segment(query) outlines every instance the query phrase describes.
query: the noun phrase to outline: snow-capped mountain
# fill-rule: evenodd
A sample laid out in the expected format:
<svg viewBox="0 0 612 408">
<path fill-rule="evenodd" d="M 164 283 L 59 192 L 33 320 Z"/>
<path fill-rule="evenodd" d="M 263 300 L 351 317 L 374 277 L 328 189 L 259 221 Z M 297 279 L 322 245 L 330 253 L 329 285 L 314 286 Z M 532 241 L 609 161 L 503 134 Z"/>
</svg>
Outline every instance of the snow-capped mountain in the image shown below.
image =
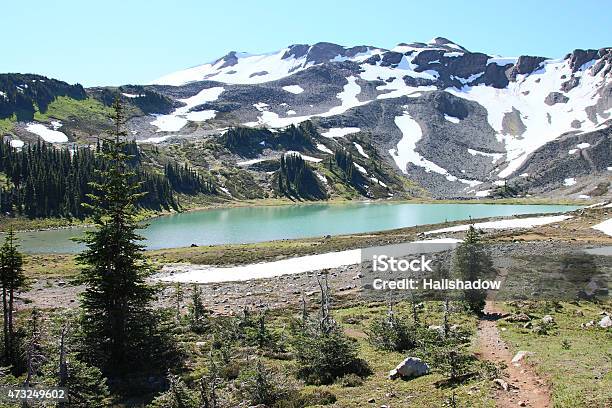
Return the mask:
<svg viewBox="0 0 612 408">
<path fill-rule="evenodd" d="M 230 127 L 268 128 L 272 131 L 309 121 L 314 125 L 318 159 L 323 159 L 338 149 L 348 149 L 359 159 L 357 170 L 372 178 L 371 171 L 380 161 L 437 196 L 484 197 L 505 183 L 535 194 L 556 191 L 556 195 L 587 196 L 612 182 L 612 48 L 575 50 L 558 59 L 533 56 L 502 57 L 473 51 L 439 36 L 426 43 L 401 43 L 390 49 L 367 45 L 347 47 L 330 43 L 292 45 L 276 52 L 257 55 L 233 52 L 213 62 L 166 75 L 148 85 L 120 87 L 118 92 L 142 114 L 132 116 L 128 123 L 129 131 L 139 142 L 169 144 L 218 138 Z M 18 136 L 37 135 L 44 138 L 51 130 L 62 132 L 48 123 L 17 126 Z M 275 152 L 265 150 L 253 155 L 235 158 L 236 164 L 259 163 Z M 107 103 L 117 89 L 97 88 L 87 90 L 87 95 Z M 375 150 L 376 158 L 364 150 L 365 146 Z M 79 127 L 73 122 L 62 122 L 64 126 Z M 92 134 L 92 128 L 81 133 Z"/>
<path fill-rule="evenodd" d="M 171 85 L 178 88 L 156 87 L 163 93 L 196 92 L 188 98 L 178 98 L 186 104 L 173 113 L 156 118 L 152 123 L 160 131 L 180 131 L 190 121 L 189 114 L 202 115 L 212 128 L 239 124 L 254 127 L 279 128 L 313 119 L 325 136 L 340 137 L 359 132 L 368 133 L 374 142 L 401 171 L 444 194 L 452 190 L 465 194 L 487 195 L 484 187 L 502 184 L 504 179 L 533 176 L 520 171 L 537 151 L 563 135 L 578 137 L 587 133 L 609 128 L 612 111 L 612 49 L 576 50 L 559 59 L 530 56 L 502 57 L 473 52 L 444 38 L 436 38 L 426 43 L 399 44 L 391 49 L 369 46 L 345 47 L 335 44 L 293 45 L 274 53 L 255 55 L 232 52 L 217 61 L 167 75 L 155 81 L 156 85 Z M 212 93 L 218 97 L 206 99 L 205 105 L 188 102 Z M 606 163 L 599 163 L 592 171 L 606 171 L 611 163 L 609 154 Z"/>
</svg>

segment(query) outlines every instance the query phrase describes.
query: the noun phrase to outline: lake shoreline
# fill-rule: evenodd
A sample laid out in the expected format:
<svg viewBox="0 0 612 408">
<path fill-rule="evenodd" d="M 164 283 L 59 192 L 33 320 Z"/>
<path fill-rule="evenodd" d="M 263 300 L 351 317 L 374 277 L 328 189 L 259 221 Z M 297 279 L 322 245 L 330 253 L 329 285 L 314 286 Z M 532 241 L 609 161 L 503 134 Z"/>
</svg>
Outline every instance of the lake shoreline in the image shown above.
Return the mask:
<svg viewBox="0 0 612 408">
<path fill-rule="evenodd" d="M 180 211 L 143 211 L 138 218 L 142 221 L 148 221 L 163 217 L 186 213 L 234 208 L 276 207 L 322 205 L 377 204 L 469 204 L 500 205 L 559 205 L 582 206 L 592 204 L 591 201 L 543 198 L 475 199 L 428 199 L 424 198 L 406 199 L 377 199 L 371 200 L 363 199 L 353 200 L 335 199 L 319 201 L 297 201 L 286 199 L 267 199 L 262 199 L 219 202 L 206 205 L 191 206 Z M 14 232 L 34 232 L 69 229 L 81 227 L 85 228 L 94 226 L 92 222 L 87 219 L 83 220 L 56 218 L 30 219 L 22 217 L 12 217 L 0 216 L 0 234 L 4 233 L 12 226 Z"/>
<path fill-rule="evenodd" d="M 508 206 L 503 205 L 491 206 L 485 205 L 475 206 L 465 203 L 443 204 L 439 207 L 423 203 L 377 203 L 349 202 L 345 207 L 320 203 L 319 206 L 268 206 L 213 209 L 207 211 L 183 213 L 167 217 L 159 217 L 150 223 L 147 229 L 140 232 L 146 239 L 145 243 L 147 251 L 181 248 L 249 244 L 306 239 L 316 239 L 389 233 L 413 227 L 440 224 L 450 225 L 480 219 L 496 219 L 502 217 L 520 218 L 542 214 L 562 213 L 581 208 L 576 206 Z M 79 252 L 80 247 L 70 239 L 82 233 L 87 228 L 81 225 L 79 228 L 41 231 L 19 232 L 18 238 L 24 251 L 31 254 L 53 253 L 62 254 Z"/>
</svg>

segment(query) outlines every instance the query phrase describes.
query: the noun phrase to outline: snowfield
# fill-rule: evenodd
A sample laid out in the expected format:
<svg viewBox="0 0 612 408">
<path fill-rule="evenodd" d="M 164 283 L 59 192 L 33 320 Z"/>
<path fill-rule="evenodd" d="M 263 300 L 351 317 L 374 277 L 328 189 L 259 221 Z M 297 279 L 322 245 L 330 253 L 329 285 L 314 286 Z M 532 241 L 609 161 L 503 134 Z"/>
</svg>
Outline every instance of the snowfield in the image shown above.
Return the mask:
<svg viewBox="0 0 612 408">
<path fill-rule="evenodd" d="M 231 267 L 218 267 L 200 266 L 196 267 L 188 265 L 182 266 L 164 266 L 162 273 L 171 271 L 176 274 L 161 278 L 162 281 L 175 282 L 207 283 L 233 281 L 242 281 L 267 278 L 284 275 L 301 273 L 361 263 L 361 249 L 351 250 L 298 257 L 276 261 Z"/>
<path fill-rule="evenodd" d="M 415 98 L 439 88 L 435 85 L 412 86 L 407 84 L 427 84 L 440 78 L 442 71 L 438 64 L 443 58 L 429 62 L 429 66 L 420 66 L 413 62 L 424 51 L 435 49 L 444 51 L 444 58 L 457 59 L 467 51 L 455 43 L 429 42 L 430 49 L 417 45 L 398 45 L 391 51 L 413 54 L 398 56 L 391 66 L 384 58 L 374 59 L 369 57 L 384 54 L 387 50 L 369 47 L 355 54 L 349 53 L 319 58 L 320 53 L 309 53 L 321 45 L 289 47 L 273 52 L 256 55 L 233 52 L 216 61 L 166 75 L 152 83 L 166 85 L 182 85 L 195 81 L 209 80 L 227 84 L 261 84 L 286 78 L 281 89 L 289 94 L 280 107 L 260 103 L 253 106 L 260 111 L 256 120 L 243 124 L 252 127 L 280 128 L 301 123 L 314 117 L 330 117 L 343 114 L 350 109 L 367 104 L 375 100 L 405 97 Z M 490 157 L 496 167 L 490 178 L 506 179 L 517 171 L 534 151 L 568 132 L 578 134 L 602 128 L 612 114 L 612 107 L 602 112 L 587 114 L 585 108 L 605 105 L 605 93 L 601 91 L 609 80 L 604 75 L 607 69 L 600 69 L 596 75 L 594 60 L 587 62 L 574 73 L 568 59 L 545 59 L 530 74 L 520 74 L 503 89 L 482 84 L 473 85 L 485 72 L 478 72 L 464 77 L 450 76 L 462 86 L 442 89 L 452 95 L 478 103 L 486 110 L 488 123 L 505 149 L 493 153 L 468 149 L 470 154 Z M 336 96 L 340 103 L 326 111 L 297 115 L 301 108 L 290 106 L 293 96 L 304 92 L 304 88 L 288 78 L 311 67 L 325 63 L 351 61 L 359 66 L 359 70 L 348 76 L 342 90 Z M 416 144 L 422 135 L 421 130 L 410 116 L 406 114 L 395 118 L 395 123 L 402 131 L 403 137 L 397 147 L 388 151 L 404 174 L 409 163 L 442 175 L 449 181 L 460 181 L 473 187 L 475 182 L 460 179 L 432 161 L 426 159 L 416 152 Z M 182 101 L 187 105 L 168 115 L 159 115 L 151 122 L 161 132 L 177 132 L 190 121 L 206 121 L 215 118 L 216 111 L 189 112 L 196 105 L 217 99 L 224 88 L 215 87 Z M 333 138 L 355 133 L 360 128 L 329 128 L 322 136 Z M 486 63 L 501 66 L 517 63 L 518 57 L 490 56 Z M 362 92 L 363 81 L 377 81 L 374 97 L 369 89 L 367 99 Z M 571 78 L 579 79 L 579 84 L 567 91 L 562 91 L 562 84 Z M 462 124 L 462 119 L 448 114 L 443 114 L 444 121 L 454 125 Z M 578 144 L 567 153 L 574 154 L 591 146 L 588 142 Z M 548 99 L 553 92 L 559 94 L 552 101 Z M 141 95 L 126 94 L 130 99 Z M 366 156 L 356 145 L 360 154 Z M 214 89 L 221 90 L 216 95 Z"/>
<path fill-rule="evenodd" d="M 361 249 L 350 250 L 312 255 L 297 257 L 275 261 L 228 267 L 219 267 L 200 265 L 165 265 L 161 272 L 163 276 L 158 280 L 169 282 L 212 283 L 227 282 L 269 278 L 278 276 L 295 274 L 345 266 L 359 264 L 361 263 Z M 462 240 L 450 238 L 439 238 L 437 239 L 415 241 L 412 243 L 427 244 L 432 243 L 449 244 L 451 248 Z"/>
<path fill-rule="evenodd" d="M 510 219 L 477 223 L 473 224 L 474 228 L 479 229 L 505 229 L 528 228 L 559 222 L 572 218 L 572 216 L 564 215 L 559 215 L 555 216 L 550 216 L 534 217 Z M 445 228 L 425 232 L 426 235 L 450 232 L 457 232 L 468 231 L 470 224 L 463 224 Z"/>
<path fill-rule="evenodd" d="M 178 100 L 186 105 L 178 108 L 172 113 L 165 115 L 155 115 L 155 119 L 150 123 L 158 128 L 156 132 L 176 132 L 181 130 L 189 121 L 198 122 L 202 122 L 214 118 L 216 113 L 214 110 L 190 111 L 193 108 L 204 103 L 216 101 L 221 94 L 225 89 L 222 87 L 211 87 L 203 90 L 191 97 Z"/>
<path fill-rule="evenodd" d="M 450 88 L 445 90 L 456 96 L 474 101 L 485 107 L 488 113 L 488 122 L 497 133 L 498 139 L 504 142 L 507 151 L 506 158 L 508 165 L 497 175 L 501 178 L 508 177 L 521 166 L 532 152 L 566 132 L 577 131 L 571 124 L 575 121 L 581 122 L 580 132 L 593 130 L 605 120 L 596 114 L 596 122 L 589 118 L 584 107 L 594 105 L 602 97 L 596 92 L 606 81 L 603 70 L 596 75 L 592 75 L 592 66 L 584 66 L 576 75 L 580 77 L 580 84 L 563 95 L 570 99 L 565 103 L 558 103 L 548 106 L 544 101 L 550 92 L 560 92 L 561 86 L 572 74 L 568 60 L 544 60 L 540 69 L 528 75 L 518 75 L 516 80 L 503 89 L 498 89 L 484 85 L 472 86 L 467 85 L 460 89 Z M 514 111 L 518 112 L 521 121 L 527 129 L 521 134 L 513 134 L 501 125 L 505 115 Z M 589 143 L 580 143 L 579 149 L 589 147 Z M 606 113 L 612 113 L 611 108 Z"/>
<path fill-rule="evenodd" d="M 62 132 L 57 130 L 62 124 L 58 122 L 52 122 L 54 129 L 47 128 L 44 124 L 36 123 L 28 123 L 26 127 L 27 131 L 37 135 L 41 138 L 46 142 L 53 143 L 63 143 L 68 142 L 67 136 Z"/>
</svg>

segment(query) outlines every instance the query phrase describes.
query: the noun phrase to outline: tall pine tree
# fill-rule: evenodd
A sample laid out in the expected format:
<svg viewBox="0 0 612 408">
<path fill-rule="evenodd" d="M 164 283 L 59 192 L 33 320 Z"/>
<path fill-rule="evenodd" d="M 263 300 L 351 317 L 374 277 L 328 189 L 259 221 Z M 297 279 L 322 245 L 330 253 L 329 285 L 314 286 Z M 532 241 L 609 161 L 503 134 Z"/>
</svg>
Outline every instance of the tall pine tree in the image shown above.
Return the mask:
<svg viewBox="0 0 612 408">
<path fill-rule="evenodd" d="M 471 224 L 464 240 L 457 248 L 454 266 L 456 272 L 463 281 L 475 281 L 479 279 L 483 279 L 494 273 L 494 269 L 492 259 L 485 249 L 481 239 L 480 234 Z M 485 290 L 471 289 L 464 291 L 463 296 L 469 310 L 476 314 L 480 314 L 483 312 L 487 295 Z"/>
<path fill-rule="evenodd" d="M 131 157 L 126 153 L 126 133 L 123 129 L 124 115 L 122 105 L 117 100 L 114 104 L 114 126 L 112 138 L 105 140 L 99 153 L 109 165 L 97 171 L 97 182 L 91 182 L 90 207 L 96 227 L 81 240 L 87 247 L 78 257 L 79 263 L 83 265 L 81 276 L 86 288 L 82 296 L 82 326 L 87 353 L 85 357 L 108 374 L 119 374 L 143 368 L 153 368 L 146 365 L 157 352 L 154 340 L 159 338 L 158 317 L 151 307 L 156 290 L 145 282 L 149 272 L 143 253 L 142 237 L 137 234 L 136 230 L 143 227 L 136 222 L 136 202 L 144 195 L 140 191 L 140 183 L 135 181 L 135 173 L 128 164 Z"/>
<path fill-rule="evenodd" d="M 2 291 L 3 325 L 4 347 L 4 356 L 5 364 L 10 365 L 15 363 L 15 356 L 13 354 L 16 348 L 14 342 L 15 337 L 13 319 L 15 291 L 16 292 L 24 288 L 26 281 L 23 269 L 23 255 L 17 250 L 18 246 L 15 242 L 15 236 L 13 230 L 9 229 L 6 235 L 5 241 L 0 250 L 0 283 Z"/>
</svg>

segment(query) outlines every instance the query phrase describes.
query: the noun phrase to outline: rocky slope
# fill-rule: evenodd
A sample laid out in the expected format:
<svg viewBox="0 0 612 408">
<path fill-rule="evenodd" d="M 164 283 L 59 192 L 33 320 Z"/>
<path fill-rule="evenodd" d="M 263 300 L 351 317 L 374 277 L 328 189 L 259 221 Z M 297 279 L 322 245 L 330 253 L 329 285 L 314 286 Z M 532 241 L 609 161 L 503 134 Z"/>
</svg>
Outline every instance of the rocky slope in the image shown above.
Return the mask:
<svg viewBox="0 0 612 408">
<path fill-rule="evenodd" d="M 377 186 L 386 185 L 384 195 L 415 194 L 401 180 L 410 180 L 437 197 L 482 197 L 510 191 L 514 194 L 562 195 L 572 197 L 609 196 L 608 186 L 612 178 L 611 126 L 612 122 L 612 48 L 576 50 L 559 59 L 530 56 L 506 58 L 471 51 L 444 38 L 436 38 L 427 43 L 399 44 L 391 50 L 370 46 L 345 47 L 329 43 L 292 45 L 277 52 L 259 55 L 232 52 L 214 62 L 167 75 L 144 86 L 87 89 L 87 98 L 107 106 L 112 95 L 121 94 L 133 109 L 128 128 L 140 143 L 155 143 L 164 148 L 187 143 L 197 148 L 217 140 L 230 127 L 268 128 L 271 132 L 308 121 L 314 125 L 312 145 L 296 149 L 312 159 L 310 163 L 324 163 L 338 150 L 347 150 L 355 159 L 355 168 Z M 260 164 L 267 159 L 276 160 L 289 149 L 285 146 L 264 146 L 251 152 L 203 153 L 218 165 L 229 166 L 250 173 L 262 186 L 272 181 L 265 175 L 271 170 Z M 43 137 L 39 128 L 17 123 L 8 132 L 25 140 L 33 133 Z M 67 140 L 84 141 L 91 132 L 80 132 L 65 135 Z M 61 132 L 52 116 L 37 125 Z M 365 196 L 371 187 L 356 190 Z M 394 182 L 392 188 L 381 177 Z"/>
</svg>

